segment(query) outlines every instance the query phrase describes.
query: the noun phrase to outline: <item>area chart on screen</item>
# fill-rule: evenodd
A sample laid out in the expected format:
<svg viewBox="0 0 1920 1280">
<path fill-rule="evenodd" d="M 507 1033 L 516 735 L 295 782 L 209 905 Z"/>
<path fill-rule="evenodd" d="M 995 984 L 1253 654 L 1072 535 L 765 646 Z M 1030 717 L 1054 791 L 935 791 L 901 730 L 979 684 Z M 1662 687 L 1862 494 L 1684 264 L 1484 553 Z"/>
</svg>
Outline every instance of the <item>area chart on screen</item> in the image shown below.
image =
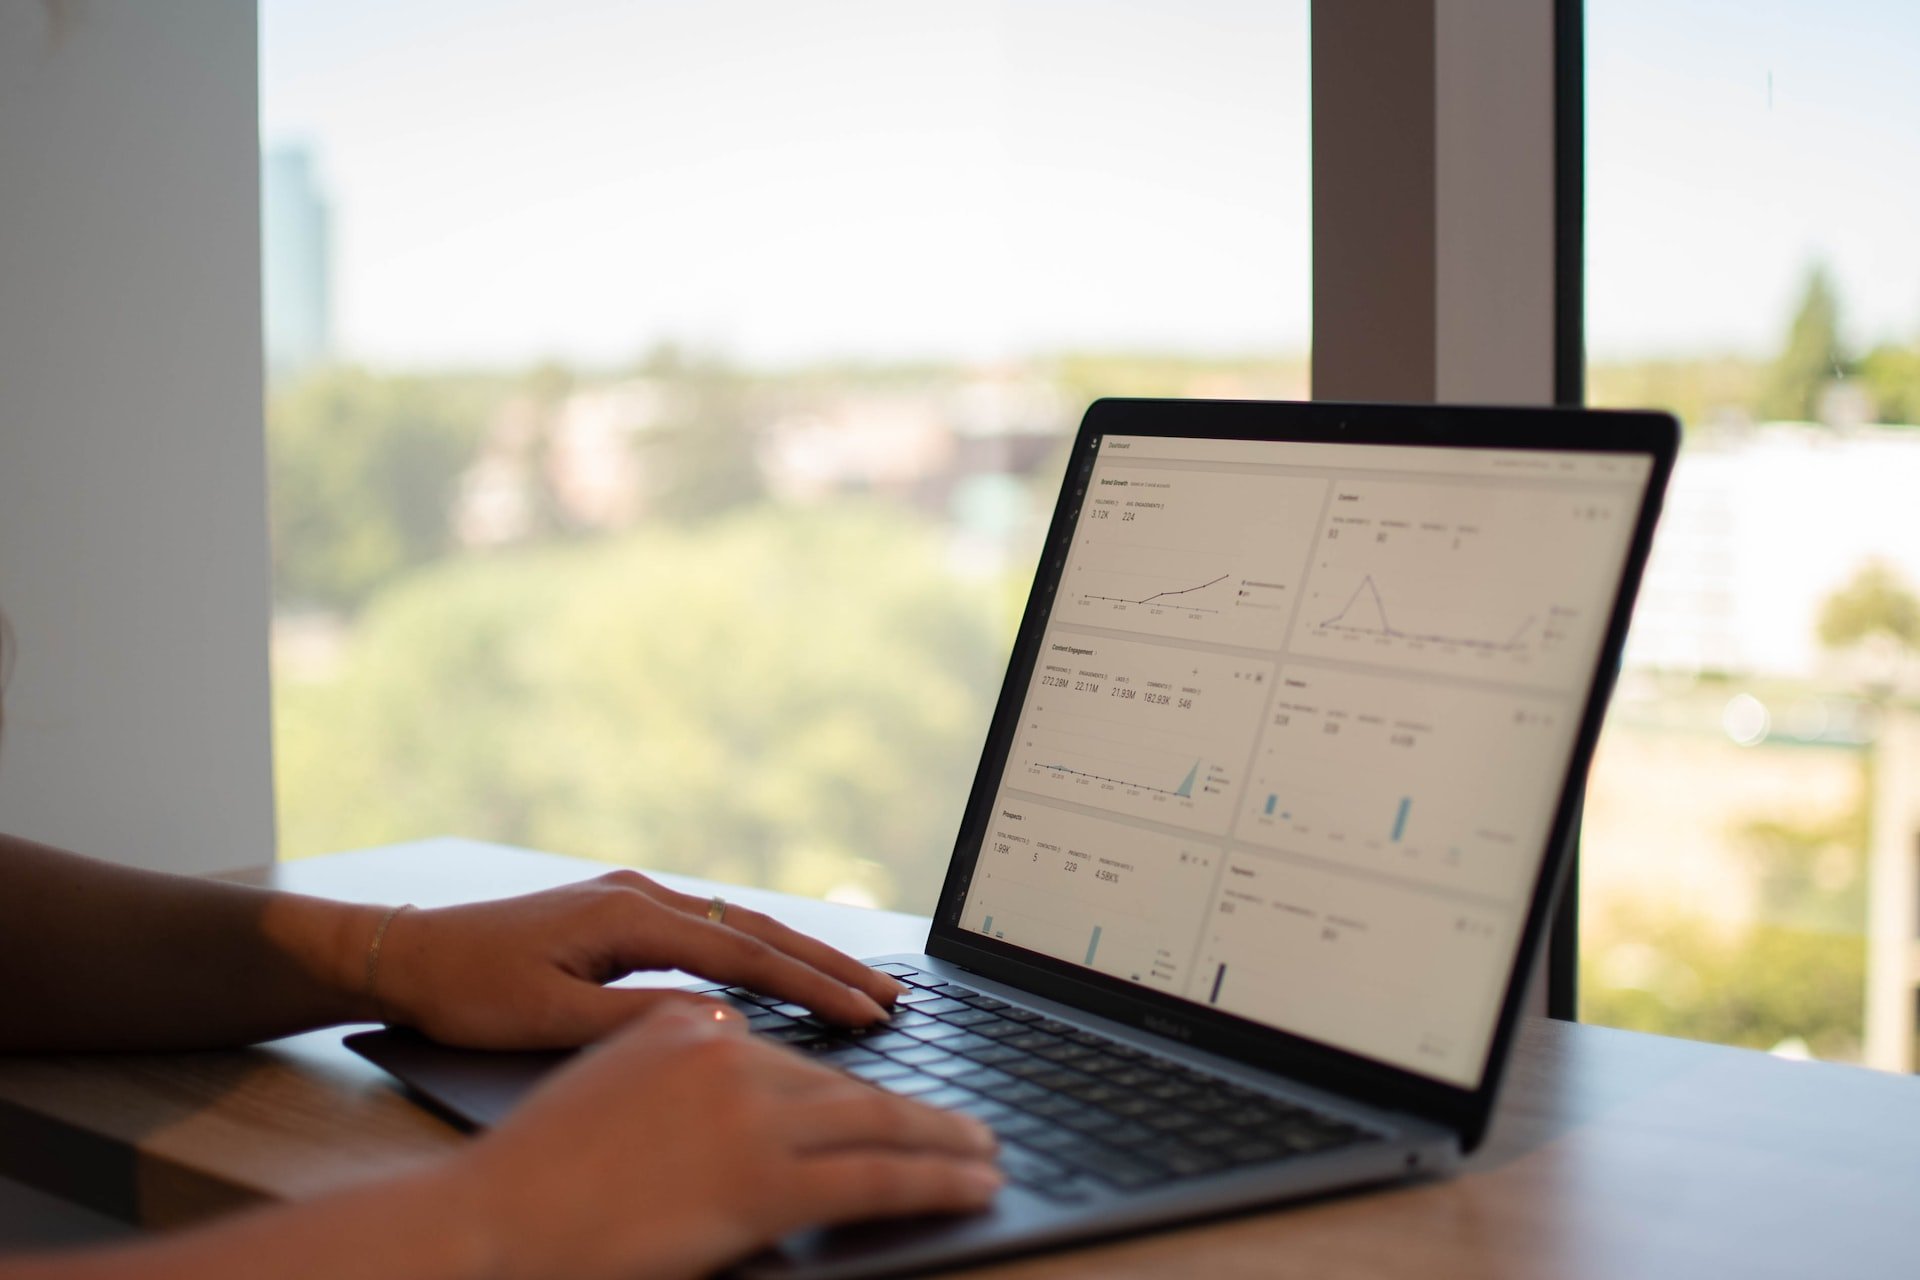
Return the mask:
<svg viewBox="0 0 1920 1280">
<path fill-rule="evenodd" d="M 1274 670 L 1273 663 L 1054 629 L 1046 636 L 1017 734 L 1006 783 L 1025 791 L 1093 806 L 1111 812 L 1220 835 L 1231 825 L 1243 767 L 1251 751 Z"/>
<path fill-rule="evenodd" d="M 1605 604 L 1623 552 L 1621 530 L 1632 514 L 1625 495 L 1576 489 L 1416 485 L 1383 481 L 1345 481 L 1335 484 L 1289 649 L 1297 654 L 1377 664 L 1405 671 L 1496 680 L 1564 690 L 1583 680 L 1606 618 Z"/>
<path fill-rule="evenodd" d="M 1193 641 L 1275 650 L 1282 639 L 1328 487 L 1327 480 L 1147 467 L 1112 467 L 1100 472 L 1086 497 L 1055 606 L 1055 618 L 1065 623 L 1112 628 Z"/>
</svg>

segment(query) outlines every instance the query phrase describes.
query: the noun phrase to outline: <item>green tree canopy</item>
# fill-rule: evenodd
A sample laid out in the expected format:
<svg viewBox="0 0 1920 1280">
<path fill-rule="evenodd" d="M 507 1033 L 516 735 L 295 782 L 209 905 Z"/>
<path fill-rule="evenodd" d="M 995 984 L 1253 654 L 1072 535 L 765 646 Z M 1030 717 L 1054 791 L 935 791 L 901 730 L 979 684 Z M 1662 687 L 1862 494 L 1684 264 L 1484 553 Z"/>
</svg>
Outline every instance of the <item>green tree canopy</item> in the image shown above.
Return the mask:
<svg viewBox="0 0 1920 1280">
<path fill-rule="evenodd" d="M 1757 408 L 1761 416 L 1768 419 L 1806 421 L 1817 420 L 1822 390 L 1834 381 L 1852 373 L 1852 362 L 1841 347 L 1839 302 L 1825 265 L 1811 267 L 1784 345 L 1771 368 Z"/>
<path fill-rule="evenodd" d="M 276 389 L 268 406 L 267 423 L 275 594 L 281 602 L 355 609 L 382 585 L 446 550 L 449 510 L 459 476 L 472 459 L 483 431 L 485 398 L 447 380 L 376 375 L 353 367 L 326 369 Z"/>
<path fill-rule="evenodd" d="M 1909 649 L 1920 650 L 1920 599 L 1897 571 L 1884 562 L 1876 560 L 1863 565 L 1850 581 L 1823 601 L 1817 625 L 1820 641 L 1829 648 L 1846 648 L 1877 634 L 1885 634 Z"/>
<path fill-rule="evenodd" d="M 386 593 L 366 612 L 338 683 L 282 686 L 276 717 L 282 790 L 283 849 L 290 856 L 450 832 L 817 895 L 850 884 L 887 903 L 928 910 L 953 839 L 1004 661 L 1010 623 L 999 583 L 961 579 L 947 568 L 944 539 L 920 520 L 876 507 L 793 510 L 765 506 L 691 528 L 662 524 L 607 542 L 564 544 L 436 565 Z"/>
</svg>

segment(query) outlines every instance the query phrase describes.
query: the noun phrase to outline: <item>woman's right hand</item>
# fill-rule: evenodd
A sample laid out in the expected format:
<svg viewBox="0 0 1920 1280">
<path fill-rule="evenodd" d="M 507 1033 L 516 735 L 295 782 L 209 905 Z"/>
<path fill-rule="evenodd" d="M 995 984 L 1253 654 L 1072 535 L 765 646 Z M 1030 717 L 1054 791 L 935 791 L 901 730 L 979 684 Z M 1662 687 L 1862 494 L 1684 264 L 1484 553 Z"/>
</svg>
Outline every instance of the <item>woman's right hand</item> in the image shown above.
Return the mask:
<svg viewBox="0 0 1920 1280">
<path fill-rule="evenodd" d="M 666 1006 L 598 1045 L 533 1094 L 519 1111 L 445 1170 L 448 1189 L 472 1218 L 492 1276 L 505 1280 L 625 1280 L 703 1275 L 803 1227 L 878 1217 L 982 1210 L 1000 1185 L 991 1131 L 972 1119 L 898 1098 L 777 1046 L 750 1039 L 733 1012 Z"/>
</svg>

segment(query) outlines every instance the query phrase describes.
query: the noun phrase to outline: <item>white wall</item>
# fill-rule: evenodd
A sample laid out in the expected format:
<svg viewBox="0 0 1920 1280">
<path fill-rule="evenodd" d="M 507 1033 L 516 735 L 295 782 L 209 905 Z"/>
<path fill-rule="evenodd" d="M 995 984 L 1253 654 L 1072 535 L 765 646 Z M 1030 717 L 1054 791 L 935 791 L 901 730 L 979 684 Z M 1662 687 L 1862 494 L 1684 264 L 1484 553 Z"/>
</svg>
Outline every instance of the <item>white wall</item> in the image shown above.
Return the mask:
<svg viewBox="0 0 1920 1280">
<path fill-rule="evenodd" d="M 251 0 L 0 0 L 0 605 L 14 621 L 21 650 L 7 700 L 5 752 L 0 761 L 0 829 L 132 863 L 183 871 L 263 863 L 274 852 L 267 665 L 268 590 L 261 371 L 256 18 Z"/>
</svg>

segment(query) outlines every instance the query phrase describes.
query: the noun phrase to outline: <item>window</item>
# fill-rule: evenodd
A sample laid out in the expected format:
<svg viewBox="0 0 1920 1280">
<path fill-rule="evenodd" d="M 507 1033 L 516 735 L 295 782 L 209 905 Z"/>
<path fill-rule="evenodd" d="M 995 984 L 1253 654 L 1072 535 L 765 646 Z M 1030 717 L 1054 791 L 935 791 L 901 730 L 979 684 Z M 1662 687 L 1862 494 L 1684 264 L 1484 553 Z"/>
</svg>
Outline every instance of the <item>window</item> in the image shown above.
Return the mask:
<svg viewBox="0 0 1920 1280">
<path fill-rule="evenodd" d="M 1309 305 L 1307 5 L 591 3 L 381 4 L 266 0 L 262 16 L 278 789 L 283 857 L 447 832 L 907 909 L 932 906 L 1072 425 L 1097 394 L 1305 395 Z"/>
<path fill-rule="evenodd" d="M 1920 244 L 1909 228 L 1920 184 L 1904 156 L 1920 93 L 1903 60 L 1920 42 L 1920 13 L 1878 3 L 1588 5 L 1589 392 L 1597 405 L 1667 405 L 1686 421 L 1687 437 L 1588 797 L 1582 860 L 1581 1017 L 1589 1021 L 1911 1071 L 1914 1063 L 1915 866 L 1920 700 L 1920 519 Z"/>
</svg>

